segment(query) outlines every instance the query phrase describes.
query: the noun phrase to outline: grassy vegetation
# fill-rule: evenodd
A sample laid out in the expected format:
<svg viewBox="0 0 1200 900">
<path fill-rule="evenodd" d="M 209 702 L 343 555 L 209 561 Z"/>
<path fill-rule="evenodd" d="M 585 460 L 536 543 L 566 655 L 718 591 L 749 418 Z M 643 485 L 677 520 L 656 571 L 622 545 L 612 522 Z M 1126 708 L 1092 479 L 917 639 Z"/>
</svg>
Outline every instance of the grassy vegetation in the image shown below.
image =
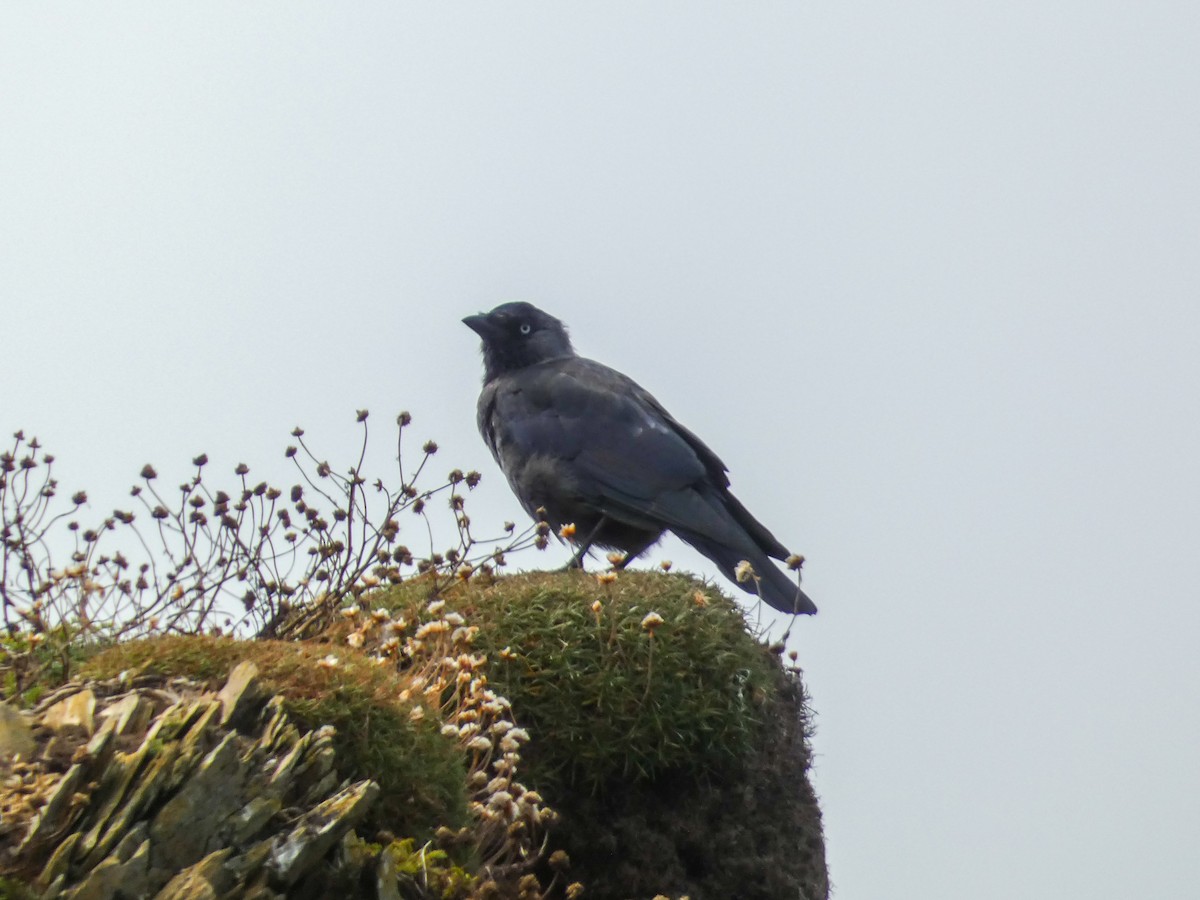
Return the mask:
<svg viewBox="0 0 1200 900">
<path fill-rule="evenodd" d="M 410 720 L 410 707 L 397 699 L 401 685 L 396 675 L 347 647 L 338 648 L 336 668 L 319 664 L 331 649 L 325 645 L 270 641 L 244 641 L 207 637 L 162 637 L 115 645 L 85 663 L 81 674 L 86 678 L 111 678 L 126 670 L 187 677 L 219 685 L 238 662 L 248 659 L 259 668 L 259 677 L 271 692 L 284 695 L 289 716 L 305 730 L 329 723 L 336 728 L 337 769 L 346 777 L 374 779 L 382 789 L 371 818 L 396 833 L 425 839 L 440 825 L 455 827 L 466 823 L 466 764 L 457 744 L 439 735 L 437 722 Z"/>
<path fill-rule="evenodd" d="M 447 603 L 480 629 L 475 645 L 490 656 L 489 675 L 493 688 L 511 701 L 516 719 L 534 735 L 526 754 L 530 782 L 593 789 L 614 777 L 649 778 L 668 770 L 700 775 L 722 769 L 744 757 L 763 721 L 779 675 L 778 662 L 748 633 L 741 609 L 718 591 L 688 576 L 626 571 L 607 584 L 589 573 L 535 573 L 468 582 L 442 594 Z M 429 597 L 421 584 L 393 587 L 372 596 L 374 603 L 400 613 L 417 610 Z"/>
</svg>

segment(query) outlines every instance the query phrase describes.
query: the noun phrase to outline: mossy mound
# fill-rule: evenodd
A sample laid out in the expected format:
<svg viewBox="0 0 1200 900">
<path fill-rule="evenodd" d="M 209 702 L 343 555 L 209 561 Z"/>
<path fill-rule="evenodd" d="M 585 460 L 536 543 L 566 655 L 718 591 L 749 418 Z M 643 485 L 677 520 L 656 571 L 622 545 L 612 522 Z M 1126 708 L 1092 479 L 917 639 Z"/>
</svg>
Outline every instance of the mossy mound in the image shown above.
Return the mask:
<svg viewBox="0 0 1200 900">
<path fill-rule="evenodd" d="M 511 700 L 517 720 L 535 735 L 527 755 L 536 782 L 590 791 L 616 778 L 650 779 L 667 771 L 703 776 L 723 769 L 749 752 L 764 723 L 767 703 L 775 691 L 779 664 L 748 633 L 741 608 L 719 592 L 688 576 L 627 571 L 608 584 L 582 572 L 530 573 L 456 587 L 442 594 L 448 605 L 481 629 L 475 644 L 489 656 L 489 677 L 496 690 Z M 428 588 L 419 582 L 379 592 L 374 602 L 411 616 L 428 600 Z"/>
<path fill-rule="evenodd" d="M 777 656 L 749 633 L 742 608 L 718 591 L 687 576 L 628 571 L 607 584 L 592 575 L 571 572 L 527 574 L 457 585 L 441 597 L 481 629 L 477 642 L 490 656 L 489 676 L 496 690 L 512 700 L 515 718 L 534 735 L 524 754 L 524 782 L 543 791 L 564 818 L 551 839 L 572 858 L 571 877 L 585 882 L 588 896 L 602 900 L 655 895 L 772 900 L 781 897 L 823 900 L 828 892 L 820 811 L 808 779 L 810 718 L 799 673 L 784 671 Z M 373 601 L 414 616 L 429 599 L 428 588 L 419 583 L 381 591 Z"/>
<path fill-rule="evenodd" d="M 370 821 L 397 834 L 428 838 L 438 826 L 458 827 L 467 821 L 464 756 L 456 744 L 439 734 L 437 722 L 411 720 L 409 706 L 397 700 L 400 688 L 395 674 L 345 646 L 337 651 L 337 666 L 322 665 L 329 647 L 299 643 L 268 641 L 244 641 L 207 637 L 159 637 L 118 645 L 103 651 L 84 664 L 82 674 L 84 678 L 107 679 L 125 672 L 180 676 L 218 686 L 239 661 L 253 661 L 266 688 L 284 697 L 287 714 L 305 730 L 332 724 L 337 731 L 332 741 L 343 777 L 372 779 L 382 787 L 380 797 L 371 810 Z"/>
</svg>

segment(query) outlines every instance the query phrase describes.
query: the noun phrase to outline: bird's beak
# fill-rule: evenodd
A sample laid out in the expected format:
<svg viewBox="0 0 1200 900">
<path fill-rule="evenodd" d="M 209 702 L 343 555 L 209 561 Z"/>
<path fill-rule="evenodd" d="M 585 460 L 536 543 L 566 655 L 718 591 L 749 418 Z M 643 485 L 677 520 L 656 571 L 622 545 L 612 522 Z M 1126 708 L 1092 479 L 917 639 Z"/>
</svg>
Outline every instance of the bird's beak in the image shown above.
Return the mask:
<svg viewBox="0 0 1200 900">
<path fill-rule="evenodd" d="M 489 320 L 487 315 L 481 313 L 465 317 L 462 322 L 478 334 L 482 338 L 487 338 L 489 331 Z"/>
</svg>

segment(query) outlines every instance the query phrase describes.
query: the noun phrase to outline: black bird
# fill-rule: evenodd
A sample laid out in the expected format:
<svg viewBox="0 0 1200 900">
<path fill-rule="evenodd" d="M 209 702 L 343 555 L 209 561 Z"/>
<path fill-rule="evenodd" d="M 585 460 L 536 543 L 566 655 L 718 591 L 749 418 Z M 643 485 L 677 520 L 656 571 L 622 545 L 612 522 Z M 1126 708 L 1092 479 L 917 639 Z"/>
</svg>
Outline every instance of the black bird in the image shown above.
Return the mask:
<svg viewBox="0 0 1200 900">
<path fill-rule="evenodd" d="M 624 565 L 645 551 L 668 529 L 716 564 L 723 574 L 749 592 L 755 592 L 754 580 L 738 582 L 735 569 L 747 560 L 761 580 L 757 589 L 769 606 L 787 613 L 816 613 L 816 605 L 769 559 L 786 560 L 790 553 L 730 492 L 726 466 L 696 435 L 676 421 L 649 393 L 625 375 L 575 353 L 563 323 L 527 302 L 512 302 L 462 320 L 481 337 L 485 374 L 477 412 L 479 430 L 525 510 L 536 519 L 540 508 L 555 531 L 571 522 L 579 548 L 572 562 L 579 564 L 592 545 L 626 551 Z"/>
</svg>

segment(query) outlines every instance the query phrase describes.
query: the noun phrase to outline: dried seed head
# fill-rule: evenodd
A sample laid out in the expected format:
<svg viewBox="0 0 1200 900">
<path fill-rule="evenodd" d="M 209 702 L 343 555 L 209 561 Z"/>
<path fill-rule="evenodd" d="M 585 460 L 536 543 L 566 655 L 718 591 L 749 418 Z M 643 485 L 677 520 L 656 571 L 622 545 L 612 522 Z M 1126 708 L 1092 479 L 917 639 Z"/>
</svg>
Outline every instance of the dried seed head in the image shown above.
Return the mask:
<svg viewBox="0 0 1200 900">
<path fill-rule="evenodd" d="M 151 480 L 157 477 L 157 472 L 149 463 L 143 466 L 140 474 L 143 479 Z"/>
<path fill-rule="evenodd" d="M 746 560 L 742 560 L 736 566 L 734 572 L 737 582 L 742 583 L 746 583 L 756 575 L 750 562 Z"/>
<path fill-rule="evenodd" d="M 805 557 L 803 555 L 793 554 L 788 556 L 785 563 L 788 569 L 793 571 L 798 570 L 802 567 L 805 561 Z"/>
<path fill-rule="evenodd" d="M 663 624 L 663 618 L 656 612 L 649 612 L 643 619 L 641 623 L 642 628 L 652 632 L 658 626 Z"/>
</svg>

